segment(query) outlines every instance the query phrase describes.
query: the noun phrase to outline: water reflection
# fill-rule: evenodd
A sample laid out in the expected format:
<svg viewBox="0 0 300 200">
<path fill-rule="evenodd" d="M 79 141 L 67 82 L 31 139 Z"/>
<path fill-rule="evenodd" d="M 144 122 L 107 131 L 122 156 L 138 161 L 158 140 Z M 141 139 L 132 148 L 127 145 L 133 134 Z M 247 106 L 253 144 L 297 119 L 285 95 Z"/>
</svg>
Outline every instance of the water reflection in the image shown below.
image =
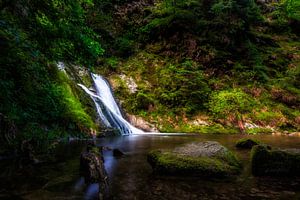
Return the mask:
<svg viewBox="0 0 300 200">
<path fill-rule="evenodd" d="M 113 157 L 112 152 L 112 151 L 105 151 L 103 152 L 104 160 L 104 164 L 106 171 L 109 177 L 110 176 L 113 174 L 115 167 L 117 163 L 117 162 L 116 158 Z"/>
<path fill-rule="evenodd" d="M 83 189 L 85 182 L 84 181 L 84 177 L 80 177 L 76 182 L 74 186 L 74 189 L 77 191 L 79 191 Z"/>
<path fill-rule="evenodd" d="M 99 184 L 93 183 L 95 184 L 90 184 L 86 190 L 84 197 L 85 200 L 88 200 L 97 199 L 99 190 Z"/>
<path fill-rule="evenodd" d="M 109 177 L 110 187 L 110 192 L 113 199 L 141 199 L 145 200 L 150 199 L 162 199 L 166 200 L 183 199 L 300 199 L 300 180 L 295 178 L 290 179 L 280 178 L 280 179 L 264 177 L 261 178 L 253 177 L 250 170 L 249 151 L 237 150 L 234 146 L 236 141 L 246 135 L 215 135 L 189 136 L 185 135 L 179 136 L 135 135 L 136 136 L 103 138 L 96 141 L 96 146 L 102 146 L 121 150 L 125 155 L 119 158 L 115 158 L 111 150 L 104 150 L 103 153 L 105 161 L 104 164 Z M 15 169 L 13 163 L 4 165 L 0 163 L 1 168 L 0 175 L 0 198 L 9 199 L 42 199 L 51 199 L 55 198 L 68 199 L 91 199 L 97 199 L 99 188 L 98 184 L 93 184 L 86 186 L 83 179 L 79 173 L 79 160 L 80 154 L 85 148 L 87 142 L 75 142 L 62 145 L 57 150 L 57 162 L 51 163 L 23 171 L 10 170 L 11 174 L 5 173 L 10 169 Z M 183 144 L 195 141 L 210 141 L 219 141 L 223 145 L 232 150 L 240 157 L 244 164 L 244 171 L 240 176 L 233 180 L 207 180 L 199 178 L 175 177 L 156 177 L 152 175 L 152 170 L 150 166 L 147 162 L 147 152 L 154 149 L 163 149 L 173 148 Z M 261 135 L 256 136 L 252 136 L 273 147 L 284 148 L 300 148 L 300 137 Z M 37 185 L 37 181 L 44 183 Z"/>
</svg>

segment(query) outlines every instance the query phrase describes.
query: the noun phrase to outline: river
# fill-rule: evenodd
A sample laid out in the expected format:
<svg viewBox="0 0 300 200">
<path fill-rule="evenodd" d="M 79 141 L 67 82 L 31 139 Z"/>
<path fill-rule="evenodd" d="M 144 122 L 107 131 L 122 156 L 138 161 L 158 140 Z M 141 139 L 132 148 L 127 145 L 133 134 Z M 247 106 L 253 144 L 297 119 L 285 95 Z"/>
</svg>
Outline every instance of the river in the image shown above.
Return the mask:
<svg viewBox="0 0 300 200">
<path fill-rule="evenodd" d="M 254 177 L 251 175 L 250 162 L 250 152 L 246 150 L 239 150 L 234 147 L 235 141 L 246 135 L 175 135 L 171 136 L 163 135 L 134 135 L 130 136 L 125 136 L 96 139 L 96 145 L 114 148 L 118 148 L 126 154 L 123 158 L 113 158 L 112 151 L 106 150 L 104 152 L 105 166 L 108 173 L 110 185 L 110 193 L 111 199 L 141 200 L 154 199 L 164 200 L 207 199 L 241 199 L 245 200 L 250 199 L 300 199 L 300 178 L 290 178 Z M 0 162 L 0 199 L 96 199 L 98 186 L 95 184 L 86 186 L 82 178 L 79 174 L 79 161 L 80 153 L 86 148 L 87 141 L 74 141 L 72 142 L 59 144 L 55 151 L 55 155 L 51 162 L 42 164 L 35 166 L 27 165 L 20 168 L 17 161 L 9 160 Z M 146 159 L 146 155 L 149 150 L 162 148 L 166 149 L 175 147 L 193 141 L 217 141 L 231 150 L 235 152 L 242 161 L 244 166 L 242 174 L 234 178 L 228 179 L 205 179 L 197 177 L 173 177 L 153 176 L 151 168 Z M 255 135 L 250 137 L 258 139 L 267 144 L 277 148 L 300 148 L 300 137 L 292 136 Z"/>
</svg>

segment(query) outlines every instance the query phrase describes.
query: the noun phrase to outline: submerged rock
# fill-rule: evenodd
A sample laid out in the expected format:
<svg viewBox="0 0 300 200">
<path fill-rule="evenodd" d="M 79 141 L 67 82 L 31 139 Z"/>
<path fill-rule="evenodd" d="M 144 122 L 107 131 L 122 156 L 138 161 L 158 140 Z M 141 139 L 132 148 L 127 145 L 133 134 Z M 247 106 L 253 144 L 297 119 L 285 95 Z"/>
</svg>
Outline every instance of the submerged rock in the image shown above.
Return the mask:
<svg viewBox="0 0 300 200">
<path fill-rule="evenodd" d="M 124 156 L 125 155 L 121 150 L 117 149 L 113 149 L 113 156 L 118 158 Z"/>
<path fill-rule="evenodd" d="M 247 149 L 251 149 L 253 146 L 261 144 L 261 142 L 257 140 L 248 138 L 243 138 L 237 141 L 235 146 L 238 148 Z"/>
<path fill-rule="evenodd" d="M 152 167 L 154 172 L 163 175 L 188 175 L 208 177 L 223 177 L 232 175 L 240 173 L 241 168 L 241 164 L 232 152 L 225 147 L 216 142 L 210 141 L 205 142 L 191 143 L 181 147 L 176 148 L 172 151 L 155 150 L 148 153 L 148 161 Z"/>
<path fill-rule="evenodd" d="M 266 175 L 283 176 L 300 176 L 300 149 L 296 149 L 274 150 L 270 150 L 267 146 L 261 145 L 257 145 L 252 148 L 251 153 L 251 157 L 252 171 L 253 175 L 260 176 Z"/>
</svg>

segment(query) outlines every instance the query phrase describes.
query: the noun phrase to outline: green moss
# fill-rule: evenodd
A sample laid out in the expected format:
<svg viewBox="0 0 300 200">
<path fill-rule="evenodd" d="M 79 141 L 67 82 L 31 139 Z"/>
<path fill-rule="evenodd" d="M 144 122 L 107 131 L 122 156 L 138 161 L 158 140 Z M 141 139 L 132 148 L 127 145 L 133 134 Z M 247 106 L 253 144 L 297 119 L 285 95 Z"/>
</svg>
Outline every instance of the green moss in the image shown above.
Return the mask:
<svg viewBox="0 0 300 200">
<path fill-rule="evenodd" d="M 223 177 L 239 173 L 241 167 L 235 156 L 230 152 L 229 152 L 222 158 L 195 157 L 182 156 L 173 154 L 173 153 L 164 152 L 157 150 L 155 150 L 148 153 L 148 162 L 152 165 L 154 172 L 164 175 L 192 175 L 210 177 Z"/>
<path fill-rule="evenodd" d="M 246 133 L 249 134 L 255 135 L 258 134 L 270 134 L 274 131 L 272 129 L 268 128 L 259 127 L 257 128 L 246 129 Z"/>
<path fill-rule="evenodd" d="M 61 100 L 63 105 L 66 109 L 67 110 L 65 115 L 67 115 L 65 117 L 69 118 L 77 124 L 80 129 L 80 127 L 85 128 L 83 127 L 90 128 L 95 128 L 95 125 L 93 121 L 89 115 L 85 112 L 81 103 L 75 95 L 71 87 L 68 83 L 69 80 L 63 72 L 59 72 L 59 76 L 60 78 L 61 84 L 56 86 L 59 92 L 60 92 L 63 98 Z"/>
<path fill-rule="evenodd" d="M 257 145 L 252 148 L 251 153 L 251 158 L 252 172 L 254 175 L 261 176 L 265 175 L 284 176 L 300 176 L 300 152 L 296 153 L 292 153 L 287 151 L 281 150 L 271 150 L 266 146 L 261 145 Z"/>
<path fill-rule="evenodd" d="M 265 122 L 265 123 L 274 125 L 278 126 L 282 124 L 283 123 L 281 119 L 284 118 L 283 114 L 280 112 L 268 111 L 264 111 L 266 112 L 259 112 L 256 117 L 257 120 Z"/>
</svg>

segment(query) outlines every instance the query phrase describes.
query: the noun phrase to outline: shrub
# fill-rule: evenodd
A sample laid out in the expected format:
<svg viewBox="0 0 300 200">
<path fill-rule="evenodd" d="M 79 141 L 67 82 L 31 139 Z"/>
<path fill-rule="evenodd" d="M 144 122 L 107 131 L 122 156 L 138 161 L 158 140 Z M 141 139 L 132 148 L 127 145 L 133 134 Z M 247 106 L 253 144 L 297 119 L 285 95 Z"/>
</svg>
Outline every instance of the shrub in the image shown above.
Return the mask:
<svg viewBox="0 0 300 200">
<path fill-rule="evenodd" d="M 214 92 L 211 96 L 208 106 L 209 109 L 213 114 L 216 118 L 226 119 L 230 121 L 230 119 L 233 119 L 233 122 L 238 123 L 239 121 L 243 121 L 243 115 L 247 113 L 252 111 L 253 107 L 255 104 L 255 102 L 250 96 L 239 89 L 233 89 L 231 90 L 225 90 L 217 92 Z"/>
</svg>

